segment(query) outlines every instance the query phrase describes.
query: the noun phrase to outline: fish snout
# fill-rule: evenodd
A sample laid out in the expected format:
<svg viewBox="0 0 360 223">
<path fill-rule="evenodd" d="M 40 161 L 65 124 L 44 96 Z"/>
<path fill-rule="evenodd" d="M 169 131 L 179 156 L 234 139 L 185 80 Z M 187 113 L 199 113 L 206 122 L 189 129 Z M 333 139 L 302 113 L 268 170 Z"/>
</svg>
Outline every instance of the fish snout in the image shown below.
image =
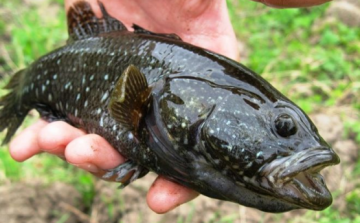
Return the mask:
<svg viewBox="0 0 360 223">
<path fill-rule="evenodd" d="M 329 206 L 332 202 L 332 197 L 320 172 L 325 167 L 338 164 L 340 160 L 337 154 L 329 147 L 322 146 L 308 149 L 291 155 L 287 157 L 282 157 L 274 160 L 261 169 L 260 174 L 262 178 L 261 182 L 261 186 L 271 193 L 276 195 L 278 198 L 283 199 L 300 207 L 316 210 L 321 210 Z"/>
</svg>

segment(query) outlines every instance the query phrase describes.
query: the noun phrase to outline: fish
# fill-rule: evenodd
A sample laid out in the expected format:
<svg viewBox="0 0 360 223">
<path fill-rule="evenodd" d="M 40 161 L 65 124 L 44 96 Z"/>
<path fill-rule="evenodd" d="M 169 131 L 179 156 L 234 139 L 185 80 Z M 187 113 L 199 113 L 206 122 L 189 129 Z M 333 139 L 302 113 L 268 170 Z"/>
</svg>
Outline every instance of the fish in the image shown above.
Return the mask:
<svg viewBox="0 0 360 223">
<path fill-rule="evenodd" d="M 106 171 L 102 178 L 116 178 L 122 188 L 152 171 L 211 198 L 227 201 L 269 212 L 277 213 L 302 208 L 321 211 L 332 204 L 332 196 L 320 172 L 323 168 L 340 163 L 339 157 L 320 135 L 310 118 L 295 104 L 259 75 L 239 63 L 224 56 L 185 42 L 175 34 L 155 33 L 133 24 L 134 31 L 129 31 L 122 22 L 109 15 L 103 4 L 98 2 L 102 16 L 97 18 L 90 4 L 84 1 L 78 1 L 72 5 L 67 14 L 69 38 L 67 44 L 41 57 L 26 68 L 15 73 L 5 87 L 9 92 L 0 99 L 0 132 L 7 130 L 3 143 L 8 143 L 30 110 L 36 109 L 44 121 L 64 121 L 89 133 L 94 133 L 103 137 L 126 159 L 125 163 Z"/>
</svg>

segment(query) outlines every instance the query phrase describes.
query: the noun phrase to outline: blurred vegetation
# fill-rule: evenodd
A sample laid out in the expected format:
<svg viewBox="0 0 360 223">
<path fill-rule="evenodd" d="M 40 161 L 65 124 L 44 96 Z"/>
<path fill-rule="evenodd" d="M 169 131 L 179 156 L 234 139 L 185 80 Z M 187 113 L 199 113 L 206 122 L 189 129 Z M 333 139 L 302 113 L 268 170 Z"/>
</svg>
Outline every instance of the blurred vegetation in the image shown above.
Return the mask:
<svg viewBox="0 0 360 223">
<path fill-rule="evenodd" d="M 360 124 L 359 120 L 360 100 L 360 28 L 350 28 L 340 23 L 323 20 L 327 6 L 318 7 L 310 9 L 293 9 L 281 10 L 271 9 L 249 1 L 228 0 L 231 18 L 239 40 L 245 44 L 242 63 L 263 76 L 294 101 L 308 113 L 321 112 L 329 110 L 335 110 L 342 114 L 346 129 L 344 137 L 353 139 L 360 143 Z M 65 44 L 67 33 L 65 23 L 65 15 L 61 0 L 25 1 L 16 0 L 14 1 L 0 1 L 0 74 L 2 78 L 0 85 L 2 87 L 10 74 L 19 69 L 25 67 L 37 58 L 61 45 Z M 60 159 L 44 154 L 37 156 L 26 162 L 19 164 L 12 160 L 5 145 L 0 150 L 0 184 L 7 184 L 20 181 L 40 181 L 46 183 L 61 181 L 73 184 L 82 193 L 85 202 L 89 207 L 94 195 L 94 180 L 92 176 L 67 164 Z M 315 212 L 309 211 L 306 215 L 301 217 L 303 221 L 314 222 L 313 218 L 318 222 L 360 222 L 360 189 L 347 193 L 346 200 L 349 205 L 349 210 L 345 213 L 340 213 L 330 207 L 322 212 Z M 360 161 L 357 162 L 353 178 L 360 178 Z M 31 115 L 22 127 L 28 125 L 35 120 L 37 116 Z M 223 222 L 233 222 L 233 216 L 224 216 Z M 179 222 L 191 222 L 191 215 L 186 219 L 179 219 Z M 347 115 L 349 110 L 355 111 L 355 117 Z"/>
</svg>

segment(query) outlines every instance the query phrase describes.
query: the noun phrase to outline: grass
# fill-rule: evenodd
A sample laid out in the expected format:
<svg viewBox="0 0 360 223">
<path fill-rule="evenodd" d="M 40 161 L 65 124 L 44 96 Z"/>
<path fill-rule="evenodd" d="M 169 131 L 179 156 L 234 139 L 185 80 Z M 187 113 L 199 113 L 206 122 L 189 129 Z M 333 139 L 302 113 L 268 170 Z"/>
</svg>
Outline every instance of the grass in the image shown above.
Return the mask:
<svg viewBox="0 0 360 223">
<path fill-rule="evenodd" d="M 360 100 L 360 28 L 350 28 L 338 22 L 323 22 L 326 6 L 318 7 L 311 9 L 299 9 L 279 10 L 271 9 L 249 1 L 227 0 L 233 25 L 239 40 L 246 44 L 247 56 L 242 62 L 274 84 L 280 91 L 287 95 L 308 113 L 320 112 L 333 109 L 343 114 L 343 120 L 346 130 L 343 138 L 352 139 L 360 143 L 360 124 L 359 120 Z M 41 5 L 29 2 L 25 7 L 21 7 L 23 1 L 0 1 L 1 16 L 0 23 L 0 73 L 3 77 L 0 87 L 7 81 L 7 75 L 20 68 L 24 67 L 40 56 L 64 44 L 67 38 L 64 12 L 59 4 L 63 1 L 53 0 L 41 1 Z M 45 154 L 34 157 L 28 161 L 20 164 L 12 160 L 4 145 L 0 149 L 0 185 L 14 182 L 38 180 L 49 184 L 56 181 L 66 182 L 75 185 L 84 197 L 85 206 L 90 207 L 95 191 L 94 180 L 92 176 L 67 164 L 58 158 Z M 345 196 L 348 209 L 344 214 L 331 207 L 322 212 L 307 212 L 304 216 L 300 216 L 300 222 L 360 222 L 360 190 L 358 188 Z M 214 218 L 219 219 L 223 222 L 235 222 L 235 215 L 223 216 L 219 213 L 214 213 Z M 360 161 L 357 161 L 355 170 L 350 177 L 356 179 L 360 178 Z M 191 222 L 192 217 L 195 213 L 191 212 L 187 218 L 178 220 L 178 222 Z M 109 215 L 113 215 L 114 209 L 111 203 L 107 203 Z M 26 120 L 24 127 L 28 125 L 37 118 L 32 116 Z M 347 114 L 350 109 L 352 115 Z"/>
</svg>

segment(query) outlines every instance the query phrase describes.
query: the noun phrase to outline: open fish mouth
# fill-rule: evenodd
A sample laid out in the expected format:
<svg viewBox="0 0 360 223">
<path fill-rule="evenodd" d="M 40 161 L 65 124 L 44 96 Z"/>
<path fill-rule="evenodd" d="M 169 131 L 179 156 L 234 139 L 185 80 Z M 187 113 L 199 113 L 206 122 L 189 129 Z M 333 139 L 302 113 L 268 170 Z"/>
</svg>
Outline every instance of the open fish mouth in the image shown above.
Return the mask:
<svg viewBox="0 0 360 223">
<path fill-rule="evenodd" d="M 339 158 L 332 149 L 325 147 L 317 147 L 301 151 L 288 157 L 279 158 L 271 162 L 260 170 L 260 186 L 267 191 L 271 193 L 279 198 L 291 203 L 300 207 L 316 210 L 321 210 L 329 206 L 332 202 L 332 197 L 319 171 L 328 166 L 337 164 L 340 162 Z"/>
</svg>

